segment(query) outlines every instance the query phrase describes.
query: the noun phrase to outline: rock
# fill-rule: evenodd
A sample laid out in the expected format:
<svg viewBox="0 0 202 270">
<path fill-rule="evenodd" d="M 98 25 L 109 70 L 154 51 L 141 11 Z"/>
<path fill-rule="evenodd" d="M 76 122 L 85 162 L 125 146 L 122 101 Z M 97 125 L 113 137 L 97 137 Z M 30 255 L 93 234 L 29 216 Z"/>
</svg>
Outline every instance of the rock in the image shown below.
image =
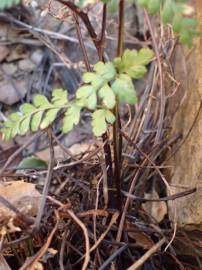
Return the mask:
<svg viewBox="0 0 202 270">
<path fill-rule="evenodd" d="M 35 189 L 35 185 L 30 183 L 27 183 L 23 181 L 13 181 L 4 183 L 6 182 L 0 184 L 0 195 L 10 203 L 21 212 L 21 213 L 30 217 L 32 217 L 36 215 L 38 211 L 40 203 L 41 194 Z M 3 204 L 1 204 L 0 207 L 0 221 L 1 229 L 2 227 L 3 226 L 8 228 L 4 228 L 11 232 L 20 231 L 20 227 L 15 227 L 13 221 L 17 216 L 18 218 L 18 213 L 15 212 L 10 209 Z M 2 229 L 1 230 L 0 234 L 2 233 Z"/>
<path fill-rule="evenodd" d="M 10 52 L 10 50 L 5 46 L 0 46 L 0 62 L 1 62 L 7 57 Z"/>
<path fill-rule="evenodd" d="M 95 146 L 92 144 L 83 143 L 79 144 L 75 144 L 68 148 L 66 148 L 69 153 L 74 156 L 77 157 L 95 150 Z M 60 162 L 61 162 L 70 158 L 71 156 L 66 153 L 65 152 L 59 145 L 58 145 L 54 147 L 54 149 L 55 159 Z M 42 160 L 46 162 L 49 162 L 50 158 L 50 149 L 48 148 L 36 153 L 36 156 Z"/>
<path fill-rule="evenodd" d="M 22 81 L 14 80 L 13 79 L 13 84 L 5 80 L 0 82 L 0 102 L 5 103 L 3 104 L 11 105 L 16 103 L 21 100 L 20 99 L 24 98 L 27 92 L 27 85 L 25 81 L 21 80 Z"/>
<path fill-rule="evenodd" d="M 174 205 L 175 203 L 177 214 L 177 220 L 178 226 L 190 230 L 202 230 L 202 150 L 202 124 L 201 109 L 199 109 L 201 105 L 202 87 L 202 80 L 201 76 L 202 68 L 202 43 L 200 38 L 195 40 L 194 49 L 189 55 L 189 51 L 183 51 L 181 59 L 179 56 L 179 52 L 175 49 L 172 69 L 174 73 L 175 80 L 180 82 L 180 87 L 177 92 L 171 105 L 173 107 L 177 100 L 178 104 L 178 112 L 175 111 L 175 116 L 172 123 L 172 129 L 171 134 L 173 139 L 177 136 L 182 133 L 182 140 L 178 142 L 178 144 L 173 146 L 172 153 L 175 153 L 170 162 L 171 169 L 170 172 L 170 176 L 173 192 L 174 194 L 185 190 L 184 187 L 188 189 L 197 188 L 197 191 L 191 195 L 178 199 L 173 203 L 169 202 L 170 217 L 174 217 L 175 212 Z M 200 25 L 198 30 L 202 32 L 202 0 L 197 0 L 195 5 Z"/>
<path fill-rule="evenodd" d="M 38 49 L 39 50 L 36 50 L 32 53 L 31 58 L 30 58 L 32 62 L 38 66 L 41 62 L 42 61 L 44 52 L 42 50 Z"/>
<path fill-rule="evenodd" d="M 168 211 L 167 210 L 167 206 L 165 202 L 163 201 L 156 202 L 152 201 L 148 201 L 142 204 L 142 208 L 150 215 L 159 223 L 163 220 Z M 157 192 L 156 191 L 152 191 L 152 193 L 145 193 L 144 198 L 147 199 L 159 199 L 159 196 Z"/>
<path fill-rule="evenodd" d="M 7 263 L 5 259 L 1 254 L 0 256 L 0 269 L 8 270 L 12 270 L 11 269 Z"/>
<path fill-rule="evenodd" d="M 36 66 L 30 59 L 22 59 L 24 60 L 20 60 L 18 64 L 19 68 L 23 71 L 30 72 L 34 70 Z"/>
<path fill-rule="evenodd" d="M 13 75 L 17 70 L 17 66 L 15 64 L 11 63 L 10 64 L 8 63 L 4 63 L 2 66 L 2 67 L 4 71 L 7 75 Z"/>
<path fill-rule="evenodd" d="M 11 62 L 22 59 L 26 59 L 28 56 L 28 54 L 26 52 L 22 51 L 21 51 L 16 48 L 17 49 L 11 50 L 11 51 L 7 57 L 6 56 L 6 60 L 7 62 Z"/>
</svg>

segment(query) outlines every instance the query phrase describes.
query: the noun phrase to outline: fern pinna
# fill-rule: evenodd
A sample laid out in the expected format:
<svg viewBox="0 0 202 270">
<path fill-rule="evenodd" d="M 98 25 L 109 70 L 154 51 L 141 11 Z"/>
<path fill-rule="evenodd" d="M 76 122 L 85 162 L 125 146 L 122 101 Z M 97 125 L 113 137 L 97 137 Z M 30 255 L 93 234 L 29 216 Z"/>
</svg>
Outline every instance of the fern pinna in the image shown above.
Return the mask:
<svg viewBox="0 0 202 270">
<path fill-rule="evenodd" d="M 44 95 L 37 95 L 33 97 L 33 104 L 26 103 L 22 104 L 19 111 L 9 115 L 7 121 L 1 123 L 2 128 L 0 129 L 4 139 L 8 140 L 15 137 L 17 135 L 23 135 L 30 131 L 34 132 L 45 129 L 53 123 L 59 113 L 64 112 L 64 116 L 62 122 L 62 129 L 63 133 L 67 133 L 73 129 L 73 127 L 79 123 L 81 110 L 88 109 L 92 114 L 92 128 L 95 136 L 100 136 L 107 130 L 108 124 L 113 124 L 115 120 L 115 117 L 112 111 L 116 104 L 116 102 L 129 104 L 133 105 L 137 102 L 137 98 L 135 88 L 132 80 L 144 77 L 147 70 L 146 65 L 150 63 L 153 57 L 153 51 L 147 48 L 144 48 L 139 51 L 126 49 L 122 57 L 115 58 L 113 62 L 104 63 L 100 62 L 94 65 L 93 72 L 87 72 L 82 75 L 83 85 L 77 89 L 75 99 L 71 100 L 68 99 L 68 91 L 61 89 L 55 89 L 52 93 L 52 97 L 50 101 Z"/>
</svg>

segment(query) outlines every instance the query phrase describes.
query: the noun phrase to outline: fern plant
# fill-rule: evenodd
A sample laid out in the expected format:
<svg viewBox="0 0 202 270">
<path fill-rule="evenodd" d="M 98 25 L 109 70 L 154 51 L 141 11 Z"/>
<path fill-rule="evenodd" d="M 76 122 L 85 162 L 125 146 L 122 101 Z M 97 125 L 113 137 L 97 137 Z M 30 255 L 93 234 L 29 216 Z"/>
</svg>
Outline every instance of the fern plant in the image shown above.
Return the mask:
<svg viewBox="0 0 202 270">
<path fill-rule="evenodd" d="M 188 0 L 127 0 L 130 4 L 134 3 L 138 4 L 144 8 L 150 12 L 148 13 L 155 14 L 160 13 L 162 22 L 166 25 L 166 24 L 170 24 L 175 32 L 179 37 L 181 43 L 186 45 L 191 46 L 193 41 L 194 37 L 199 35 L 200 33 L 197 31 L 198 23 L 196 19 L 190 18 L 190 16 L 193 11 L 193 9 L 187 4 Z M 117 0 L 100 0 L 104 3 L 106 3 L 110 6 L 110 10 L 113 12 L 117 10 L 118 2 Z M 82 7 L 93 1 L 86 0 L 79 0 L 79 6 Z"/>
<path fill-rule="evenodd" d="M 104 63 L 100 62 L 94 65 L 93 72 L 87 72 L 82 75 L 83 85 L 77 89 L 75 99 L 71 100 L 68 99 L 68 91 L 61 89 L 55 89 L 52 93 L 52 97 L 50 101 L 44 95 L 38 95 L 34 96 L 32 104 L 26 103 L 21 106 L 19 112 L 13 113 L 8 116 L 8 120 L 2 123 L 1 133 L 3 134 L 3 138 L 7 140 L 13 138 L 17 135 L 25 135 L 29 130 L 33 132 L 45 129 L 53 123 L 59 113 L 64 112 L 64 116 L 62 122 L 62 129 L 63 133 L 67 133 L 71 131 L 75 125 L 79 124 L 81 110 L 86 109 L 92 113 L 92 128 L 95 136 L 101 136 L 107 129 L 108 124 L 113 124 L 115 120 L 115 117 L 112 110 L 115 106 L 117 100 L 119 103 L 136 104 L 137 98 L 132 79 L 138 79 L 144 77 L 147 70 L 145 65 L 149 64 L 153 57 L 153 51 L 147 48 L 143 48 L 139 52 L 135 50 L 126 50 L 122 57 L 115 58 L 113 62 Z"/>
<path fill-rule="evenodd" d="M 30 131 L 34 132 L 45 129 L 52 125 L 58 116 L 61 121 L 61 129 L 63 133 L 68 133 L 79 123 L 82 110 L 88 110 L 91 114 L 92 129 L 95 136 L 102 136 L 103 141 L 105 142 L 103 147 L 104 153 L 103 157 L 107 170 L 108 195 L 109 199 L 109 207 L 113 209 L 115 207 L 121 212 L 122 210 L 122 197 L 121 193 L 122 179 L 122 145 L 121 122 L 119 118 L 119 103 L 134 105 L 137 101 L 137 97 L 133 81 L 144 77 L 147 71 L 146 67 L 152 60 L 154 56 L 153 51 L 147 48 L 144 48 L 138 51 L 128 49 L 123 52 L 124 36 L 124 5 L 127 0 L 99 0 L 103 3 L 103 15 L 100 35 L 97 35 L 85 9 L 81 8 L 87 3 L 92 3 L 92 0 L 75 1 L 65 0 L 55 0 L 67 6 L 74 13 L 77 29 L 79 43 L 84 56 L 84 60 L 87 70 L 90 71 L 90 63 L 83 42 L 79 24 L 77 17 L 81 19 L 85 26 L 95 46 L 99 60 L 103 59 L 105 43 L 105 37 L 107 10 L 110 5 L 112 10 L 118 5 L 119 13 L 117 47 L 117 56 L 113 61 L 105 63 L 101 61 L 93 66 L 93 71 L 84 73 L 82 77 L 82 85 L 77 89 L 74 100 L 69 99 L 67 90 L 59 89 L 55 89 L 50 100 L 46 97 L 42 95 L 34 95 L 32 104 L 26 103 L 21 106 L 18 112 L 13 113 L 8 116 L 7 120 L 0 124 L 0 132 L 5 140 L 9 140 L 17 135 L 23 135 Z M 128 0 L 131 3 L 138 3 L 152 14 L 160 13 L 163 23 L 172 25 L 173 29 L 179 36 L 181 42 L 191 47 L 192 41 L 194 36 L 200 34 L 196 31 L 198 22 L 196 20 L 187 16 L 188 7 L 185 0 Z M 112 148 L 107 139 L 108 137 L 106 133 L 108 126 L 113 124 L 113 156 L 112 153 Z M 19 2 L 19 0 L 0 0 L 0 8 L 3 9 Z M 114 203 L 116 197 L 116 206 Z M 115 198 L 113 194 L 115 190 Z"/>
<path fill-rule="evenodd" d="M 82 78 L 83 85 L 77 89 L 75 99 L 70 101 L 68 98 L 68 91 L 57 89 L 53 91 L 51 101 L 42 95 L 36 95 L 33 99 L 33 104 L 26 103 L 21 106 L 19 112 L 12 113 L 5 122 L 1 123 L 1 132 L 6 140 L 13 138 L 17 135 L 23 135 L 30 131 L 34 132 L 40 129 L 44 129 L 53 123 L 59 113 L 64 112 L 62 131 L 67 134 L 75 125 L 79 123 L 80 118 L 80 114 L 83 109 L 88 109 L 92 114 L 92 125 L 94 136 L 101 136 L 107 129 L 108 124 L 114 124 L 115 117 L 112 111 L 117 102 L 122 103 L 135 104 L 137 100 L 136 94 L 132 80 L 144 77 L 146 70 L 146 65 L 153 59 L 153 52 L 149 49 L 142 49 L 138 52 L 135 50 L 126 50 L 121 57 L 116 58 L 111 62 L 106 63 L 100 62 L 94 65 L 94 71 L 90 72 L 84 73 Z M 199 34 L 196 30 L 198 24 L 196 20 L 186 16 L 190 7 L 185 4 L 187 0 L 128 0 L 131 4 L 136 2 L 148 10 L 152 14 L 160 12 L 163 23 L 168 24 L 172 24 L 174 31 L 179 34 L 181 43 L 191 45 L 194 36 Z M 0 9 L 4 9 L 20 2 L 20 0 L 2 0 L 0 3 Z M 117 5 L 117 1 L 111 0 L 100 0 L 105 4 Z M 88 4 L 88 0 L 81 0 L 77 2 L 81 6 Z"/>
<path fill-rule="evenodd" d="M 0 10 L 5 10 L 3 9 L 9 8 L 20 3 L 22 1 L 20 0 L 1 0 L 0 3 Z"/>
<path fill-rule="evenodd" d="M 154 14 L 160 12 L 162 21 L 164 24 L 168 24 L 172 25 L 172 27 L 175 33 L 179 35 L 180 42 L 189 46 L 191 46 L 194 37 L 200 34 L 197 30 L 198 24 L 197 20 L 189 17 L 193 11 L 193 10 L 190 6 L 186 4 L 187 0 L 132 0 L 133 2 L 135 1 L 139 4 L 145 8 L 152 14 Z"/>
</svg>

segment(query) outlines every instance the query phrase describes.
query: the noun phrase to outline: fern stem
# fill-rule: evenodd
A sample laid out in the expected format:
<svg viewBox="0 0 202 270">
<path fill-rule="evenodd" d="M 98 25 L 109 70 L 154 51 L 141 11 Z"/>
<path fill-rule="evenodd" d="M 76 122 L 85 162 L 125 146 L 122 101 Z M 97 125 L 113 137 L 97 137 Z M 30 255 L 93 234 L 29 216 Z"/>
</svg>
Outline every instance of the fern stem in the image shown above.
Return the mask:
<svg viewBox="0 0 202 270">
<path fill-rule="evenodd" d="M 117 208 L 120 212 L 122 210 L 121 193 L 121 166 L 122 146 L 122 137 L 120 132 L 121 128 L 121 123 L 119 113 L 119 105 L 117 100 L 114 112 L 114 113 L 116 117 L 116 121 L 113 126 L 113 137 L 114 157 L 114 166 L 115 164 L 114 172 L 116 188 L 117 198 Z M 125 4 L 125 0 L 120 0 L 119 3 L 119 16 L 118 35 L 117 56 L 121 56 L 123 52 L 124 42 L 124 18 Z"/>
<path fill-rule="evenodd" d="M 80 25 L 79 21 L 78 16 L 75 11 L 74 13 L 73 11 L 73 15 L 76 27 L 77 34 L 79 41 L 80 46 L 82 51 L 85 64 L 87 70 L 90 71 L 91 71 L 91 68 L 87 53 L 84 42 L 82 36 Z"/>
<path fill-rule="evenodd" d="M 107 14 L 107 4 L 104 4 L 103 6 L 102 21 L 102 25 L 100 39 L 99 57 L 100 61 L 103 61 L 104 59 L 103 55 L 104 55 L 105 42 L 106 38 L 105 34 L 106 30 Z"/>
<path fill-rule="evenodd" d="M 43 190 L 42 196 L 39 208 L 36 219 L 35 218 L 34 229 L 39 229 L 40 224 L 42 216 L 43 216 L 44 210 L 45 205 L 48 193 L 48 192 L 52 177 L 54 165 L 54 151 L 52 133 L 52 129 L 49 127 L 47 132 L 49 141 L 50 156 L 50 160 L 48 166 L 48 170 L 44 185 Z"/>
<path fill-rule="evenodd" d="M 57 0 L 59 2 L 64 4 L 65 5 L 76 14 L 76 16 L 80 17 L 86 27 L 93 42 L 97 51 L 98 55 L 100 61 L 104 61 L 104 52 L 105 32 L 106 28 L 107 10 L 107 6 L 105 3 L 103 6 L 103 10 L 102 27 L 100 40 L 98 37 L 89 19 L 87 14 L 76 6 L 73 2 L 69 1 Z M 107 176 L 109 187 L 109 188 L 113 187 L 113 176 L 112 161 L 111 150 L 110 146 L 108 142 L 108 137 L 107 133 L 106 133 L 102 135 L 102 136 L 104 151 L 105 162 L 107 170 Z M 78 24 L 76 25 L 77 29 L 77 33 L 79 41 L 80 46 L 83 52 L 84 60 L 86 68 L 87 71 L 91 71 L 89 60 L 86 53 L 85 44 L 84 44 L 80 29 L 80 25 Z M 111 203 L 110 206 L 112 206 Z"/>
<path fill-rule="evenodd" d="M 121 56 L 123 52 L 124 44 L 124 27 L 125 17 L 124 13 L 125 9 L 125 0 L 120 0 L 119 3 L 119 17 L 118 34 L 118 41 L 117 52 L 117 56 Z"/>
</svg>

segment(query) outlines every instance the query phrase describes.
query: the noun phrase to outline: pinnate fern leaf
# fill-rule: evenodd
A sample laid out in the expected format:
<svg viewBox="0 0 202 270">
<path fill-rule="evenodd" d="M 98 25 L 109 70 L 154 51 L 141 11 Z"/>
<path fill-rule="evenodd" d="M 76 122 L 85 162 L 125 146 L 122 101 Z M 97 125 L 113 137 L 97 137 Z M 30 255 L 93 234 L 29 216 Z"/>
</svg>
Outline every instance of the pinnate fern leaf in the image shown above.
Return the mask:
<svg viewBox="0 0 202 270">
<path fill-rule="evenodd" d="M 20 0 L 0 0 L 0 10 L 5 10 L 3 9 L 9 8 L 20 3 L 22 1 Z"/>
<path fill-rule="evenodd" d="M 52 103 L 46 97 L 42 95 L 38 95 L 34 96 L 33 100 L 33 104 L 25 103 L 20 107 L 20 112 L 16 113 L 12 113 L 9 117 L 8 120 L 3 123 L 3 128 L 1 128 L 1 132 L 6 140 L 8 140 L 18 135 L 24 135 L 30 130 L 34 132 L 40 129 L 44 129 L 48 127 L 56 118 L 59 111 L 67 107 L 68 105 L 67 91 L 61 89 L 57 89 L 53 91 L 52 98 Z"/>
<path fill-rule="evenodd" d="M 112 89 L 108 84 L 106 84 L 99 90 L 98 94 L 101 99 L 102 97 L 103 103 L 108 109 L 113 109 L 116 103 L 116 98 L 115 94 Z"/>
<path fill-rule="evenodd" d="M 19 112 L 11 114 L 5 122 L 0 124 L 1 126 L 0 133 L 2 133 L 4 139 L 8 140 L 18 135 L 24 135 L 29 131 L 34 132 L 45 129 L 54 122 L 60 112 L 64 113 L 62 128 L 63 133 L 68 133 L 79 123 L 81 111 L 84 108 L 89 109 L 92 114 L 92 122 L 93 132 L 95 136 L 100 136 L 107 130 L 108 124 L 113 124 L 115 120 L 115 117 L 111 111 L 115 107 L 117 100 L 121 103 L 127 103 L 133 106 L 137 101 L 136 93 L 132 79 L 137 79 L 143 77 L 147 71 L 146 66 L 153 59 L 153 52 L 149 49 L 143 49 L 139 51 L 133 50 L 126 50 L 122 57 L 117 58 L 112 62 L 105 63 L 99 62 L 95 64 L 92 72 L 83 73 L 83 85 L 77 89 L 75 99 L 71 101 L 68 100 L 68 92 L 62 89 L 57 89 L 52 92 L 52 96 L 50 100 L 46 97 L 42 95 L 34 95 L 32 104 L 26 103 L 21 106 Z"/>
<path fill-rule="evenodd" d="M 146 65 L 151 62 L 152 59 L 154 55 L 153 51 L 147 48 L 144 48 L 139 51 L 133 50 L 128 50 L 130 49 L 125 50 L 123 55 L 122 57 L 118 57 L 114 59 L 114 64 L 119 71 L 119 73 L 123 73 L 128 74 L 131 78 L 136 79 L 142 78 L 146 73 L 147 72 Z"/>
<path fill-rule="evenodd" d="M 107 128 L 107 124 L 113 124 L 115 121 L 115 117 L 111 111 L 106 109 L 98 109 L 100 110 L 96 110 L 92 115 L 92 122 L 93 132 L 95 135 L 96 136 L 100 136 L 104 133 L 106 132 Z"/>
<path fill-rule="evenodd" d="M 74 125 L 77 125 L 79 122 L 80 118 L 80 114 L 82 107 L 81 107 L 76 104 L 74 104 L 70 106 L 67 110 L 65 114 L 65 116 L 63 120 L 63 133 L 67 133 L 73 129 Z"/>
<path fill-rule="evenodd" d="M 86 85 L 81 86 L 77 91 L 76 96 L 78 99 L 81 98 L 86 98 L 87 100 L 87 108 L 91 110 L 93 110 L 96 108 L 98 100 L 97 95 L 98 93 L 99 97 L 103 100 L 103 105 L 110 109 L 112 109 L 115 105 L 115 97 L 113 92 L 109 85 L 110 82 L 115 79 L 116 75 L 117 75 L 115 65 L 111 62 L 106 63 L 100 62 L 98 62 L 98 63 L 94 65 L 94 72 L 88 72 L 84 73 L 83 78 L 82 76 L 83 81 Z M 105 89 L 107 93 L 104 93 L 103 89 Z"/>
<path fill-rule="evenodd" d="M 135 104 L 137 101 L 137 97 L 133 82 L 132 83 L 131 77 L 126 74 L 121 74 L 114 82 L 112 85 L 112 87 L 113 91 L 118 98 L 119 102 L 122 103 L 127 103 L 131 105 Z"/>
<path fill-rule="evenodd" d="M 187 4 L 188 0 L 130 0 L 131 4 L 136 2 L 145 8 L 152 14 L 159 12 L 161 13 L 161 19 L 164 24 L 171 24 L 175 33 L 179 35 L 180 41 L 181 43 L 189 46 L 190 47 L 192 45 L 193 39 L 196 36 L 200 34 L 197 30 L 198 24 L 197 20 L 189 17 L 193 14 L 192 10 L 194 10 Z M 188 22 L 189 26 L 187 27 L 185 26 Z"/>
</svg>

